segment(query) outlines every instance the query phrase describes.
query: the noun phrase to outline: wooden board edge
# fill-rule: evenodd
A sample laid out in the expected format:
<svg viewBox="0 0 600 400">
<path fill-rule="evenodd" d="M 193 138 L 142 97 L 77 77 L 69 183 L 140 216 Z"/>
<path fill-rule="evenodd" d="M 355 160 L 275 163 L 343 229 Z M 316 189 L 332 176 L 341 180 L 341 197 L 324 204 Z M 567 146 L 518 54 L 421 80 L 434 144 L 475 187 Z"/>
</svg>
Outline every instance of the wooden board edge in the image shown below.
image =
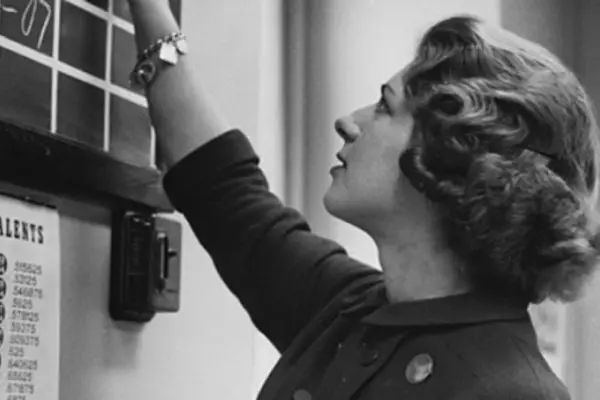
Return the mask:
<svg viewBox="0 0 600 400">
<path fill-rule="evenodd" d="M 135 166 L 116 159 L 109 154 L 45 132 L 10 121 L 0 120 L 0 180 L 17 185 L 56 194 L 108 199 L 117 206 L 142 206 L 161 212 L 173 212 L 174 210 L 162 188 L 162 173 L 154 168 Z"/>
</svg>

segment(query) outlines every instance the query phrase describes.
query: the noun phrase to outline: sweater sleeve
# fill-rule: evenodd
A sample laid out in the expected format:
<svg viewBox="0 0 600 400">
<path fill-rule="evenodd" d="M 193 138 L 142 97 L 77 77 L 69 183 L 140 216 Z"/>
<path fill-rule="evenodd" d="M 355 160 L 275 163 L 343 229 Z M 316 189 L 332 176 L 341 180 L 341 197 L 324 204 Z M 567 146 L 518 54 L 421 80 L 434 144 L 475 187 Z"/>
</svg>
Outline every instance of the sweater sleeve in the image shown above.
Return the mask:
<svg viewBox="0 0 600 400">
<path fill-rule="evenodd" d="M 351 258 L 339 244 L 313 234 L 303 216 L 295 210 L 285 206 L 270 192 L 264 175 L 259 166 L 259 160 L 246 136 L 238 130 L 232 130 L 210 141 L 183 159 L 168 172 L 164 179 L 165 190 L 176 209 L 183 213 L 200 242 L 210 255 L 223 281 L 239 300 L 257 327 L 280 351 L 284 351 L 299 332 L 335 295 L 356 281 L 377 279 L 380 272 Z"/>
</svg>

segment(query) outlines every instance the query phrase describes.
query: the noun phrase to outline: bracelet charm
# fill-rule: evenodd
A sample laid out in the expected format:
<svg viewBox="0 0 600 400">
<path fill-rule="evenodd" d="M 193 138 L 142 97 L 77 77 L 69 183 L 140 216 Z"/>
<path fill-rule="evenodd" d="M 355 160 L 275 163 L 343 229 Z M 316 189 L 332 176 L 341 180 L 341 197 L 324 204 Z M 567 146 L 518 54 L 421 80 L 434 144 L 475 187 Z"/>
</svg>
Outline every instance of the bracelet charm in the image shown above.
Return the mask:
<svg viewBox="0 0 600 400">
<path fill-rule="evenodd" d="M 184 34 L 177 32 L 164 37 L 158 40 L 139 54 L 137 63 L 130 75 L 130 83 L 133 88 L 147 88 L 153 83 L 164 67 L 177 65 L 180 57 L 188 53 L 188 46 Z"/>
<path fill-rule="evenodd" d="M 173 43 L 163 43 L 160 48 L 158 55 L 160 60 L 167 63 L 171 65 L 176 65 L 179 55 L 178 51 L 176 47 Z"/>
</svg>

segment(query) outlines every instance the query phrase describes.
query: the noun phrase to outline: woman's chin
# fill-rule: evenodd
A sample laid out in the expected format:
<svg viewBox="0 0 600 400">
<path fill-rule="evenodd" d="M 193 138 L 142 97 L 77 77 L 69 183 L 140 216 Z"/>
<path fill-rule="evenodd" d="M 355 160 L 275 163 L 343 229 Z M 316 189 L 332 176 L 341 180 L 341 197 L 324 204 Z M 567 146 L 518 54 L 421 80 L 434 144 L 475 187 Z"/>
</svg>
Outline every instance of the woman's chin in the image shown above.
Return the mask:
<svg viewBox="0 0 600 400">
<path fill-rule="evenodd" d="M 325 208 L 328 213 L 337 218 L 344 219 L 345 212 L 347 208 L 347 202 L 334 187 L 330 187 L 326 193 L 323 199 L 323 203 Z"/>
<path fill-rule="evenodd" d="M 332 187 L 329 187 L 323 198 L 323 203 L 326 210 L 326 211 L 335 216 L 336 210 L 337 209 L 339 205 L 338 204 L 339 200 L 337 199 L 336 198 L 334 191 Z"/>
</svg>

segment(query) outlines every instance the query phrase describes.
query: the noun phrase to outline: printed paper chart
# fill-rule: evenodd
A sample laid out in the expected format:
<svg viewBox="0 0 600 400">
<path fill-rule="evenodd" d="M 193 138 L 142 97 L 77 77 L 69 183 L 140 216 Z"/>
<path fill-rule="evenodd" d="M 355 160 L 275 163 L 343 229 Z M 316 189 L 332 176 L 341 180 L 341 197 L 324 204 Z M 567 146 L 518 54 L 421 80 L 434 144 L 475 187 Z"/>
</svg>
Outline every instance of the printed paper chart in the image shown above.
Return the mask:
<svg viewBox="0 0 600 400">
<path fill-rule="evenodd" d="M 60 318 L 60 256 L 59 217 L 55 209 L 18 200 L 0 195 L 0 400 L 59 400 L 59 340 Z"/>
</svg>

